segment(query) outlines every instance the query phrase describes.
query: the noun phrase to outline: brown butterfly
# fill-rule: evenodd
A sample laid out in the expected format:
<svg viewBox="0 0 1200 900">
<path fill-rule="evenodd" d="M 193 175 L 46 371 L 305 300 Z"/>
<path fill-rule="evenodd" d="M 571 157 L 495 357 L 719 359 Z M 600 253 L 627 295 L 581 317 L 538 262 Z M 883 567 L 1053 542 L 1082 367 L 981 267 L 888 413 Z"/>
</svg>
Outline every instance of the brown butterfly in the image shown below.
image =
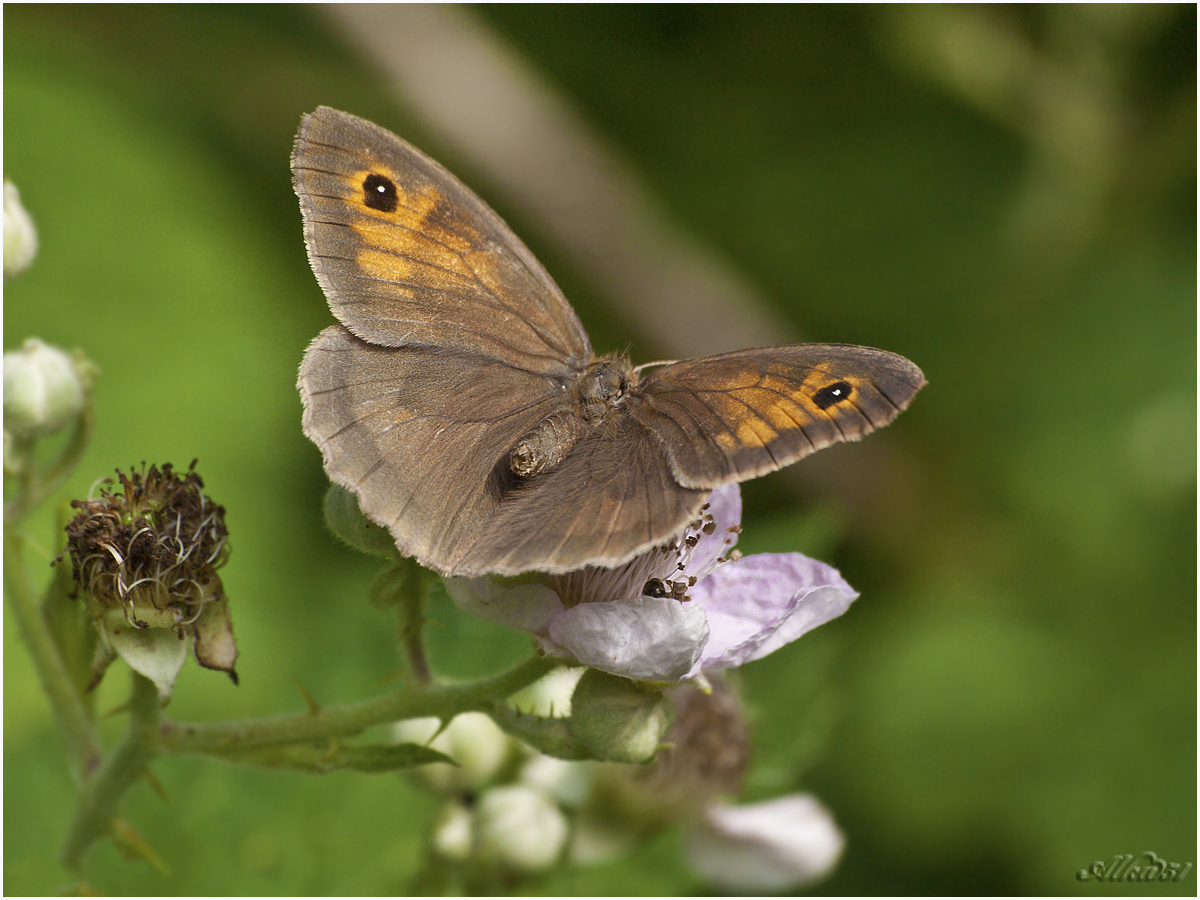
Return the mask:
<svg viewBox="0 0 1200 900">
<path fill-rule="evenodd" d="M 323 106 L 302 120 L 291 161 L 310 263 L 338 321 L 313 341 L 299 375 L 304 432 L 320 447 L 329 477 L 355 493 L 366 516 L 388 528 L 403 553 L 444 574 L 564 572 L 590 565 L 615 566 L 668 541 L 697 517 L 713 488 L 777 470 L 835 442 L 854 440 L 891 422 L 925 383 L 920 369 L 899 355 L 852 345 L 807 344 L 741 351 L 668 364 L 643 374 L 620 355 L 596 357 L 581 323 L 554 281 L 496 213 L 445 169 L 393 134 L 361 118 Z"/>
</svg>

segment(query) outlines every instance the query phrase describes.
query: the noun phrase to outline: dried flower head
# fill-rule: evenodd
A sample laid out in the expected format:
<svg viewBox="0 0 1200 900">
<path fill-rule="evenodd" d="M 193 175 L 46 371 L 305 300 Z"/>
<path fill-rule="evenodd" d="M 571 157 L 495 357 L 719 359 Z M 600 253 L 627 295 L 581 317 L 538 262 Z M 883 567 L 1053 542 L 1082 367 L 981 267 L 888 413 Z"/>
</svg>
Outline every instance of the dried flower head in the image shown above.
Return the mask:
<svg viewBox="0 0 1200 900">
<path fill-rule="evenodd" d="M 234 665 L 237 655 L 226 599 L 217 570 L 227 562 L 229 550 L 223 509 L 204 495 L 194 460 L 186 475 L 178 475 L 170 464 L 124 474 L 118 470 L 119 490 L 100 489 L 100 498 L 71 502 L 79 512 L 67 527 L 68 547 L 76 579 L 102 638 L 94 681 L 98 681 L 108 663 L 118 655 L 157 684 L 161 695 L 168 696 L 189 648 L 202 666 L 227 672 L 236 684 Z"/>
</svg>

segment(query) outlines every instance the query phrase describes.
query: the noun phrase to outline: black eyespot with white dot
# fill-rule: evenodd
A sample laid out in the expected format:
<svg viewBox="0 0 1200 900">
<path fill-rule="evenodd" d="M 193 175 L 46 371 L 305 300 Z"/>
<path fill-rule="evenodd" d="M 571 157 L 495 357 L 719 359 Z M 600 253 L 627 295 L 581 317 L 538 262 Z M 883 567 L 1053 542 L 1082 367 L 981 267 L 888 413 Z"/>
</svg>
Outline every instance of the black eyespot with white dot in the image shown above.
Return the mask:
<svg viewBox="0 0 1200 900">
<path fill-rule="evenodd" d="M 816 392 L 813 396 L 813 400 L 821 410 L 826 410 L 833 406 L 850 398 L 853 392 L 853 386 L 845 381 L 839 381 Z"/>
<path fill-rule="evenodd" d="M 386 213 L 394 212 L 398 205 L 397 189 L 395 183 L 385 176 L 373 173 L 363 179 L 363 201 L 367 207 Z"/>
</svg>

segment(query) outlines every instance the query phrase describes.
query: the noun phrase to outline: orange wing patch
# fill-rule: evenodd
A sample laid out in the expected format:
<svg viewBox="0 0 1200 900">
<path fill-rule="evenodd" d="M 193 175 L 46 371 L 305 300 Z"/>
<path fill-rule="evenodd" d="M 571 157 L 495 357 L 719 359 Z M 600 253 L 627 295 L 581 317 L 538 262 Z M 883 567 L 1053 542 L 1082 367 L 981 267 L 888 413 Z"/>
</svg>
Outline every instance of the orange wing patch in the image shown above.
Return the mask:
<svg viewBox="0 0 1200 900">
<path fill-rule="evenodd" d="M 473 273 L 463 256 L 480 246 L 481 237 L 433 185 L 407 189 L 386 171 L 360 169 L 351 176 L 346 198 L 361 215 L 350 224 L 365 244 L 358 254 L 358 263 L 371 275 L 387 279 L 398 279 L 413 275 L 416 269 L 430 267 L 439 270 L 443 278 L 448 274 L 471 280 Z"/>
<path fill-rule="evenodd" d="M 758 386 L 771 394 L 771 400 L 764 408 L 782 414 L 795 411 L 790 428 L 799 427 L 818 416 L 834 419 L 838 418 L 841 404 L 853 402 L 860 392 L 862 381 L 857 375 L 834 375 L 817 366 L 810 369 L 798 386 L 793 378 L 777 375 L 769 369 Z"/>
<path fill-rule="evenodd" d="M 860 412 L 852 403 L 858 394 L 860 382 L 856 376 L 834 375 L 813 367 L 801 383 L 769 370 L 760 376 L 750 376 L 745 384 L 729 386 L 713 391 L 699 391 L 731 430 L 714 436 L 718 443 L 727 450 L 738 448 L 764 449 L 770 446 L 786 433 L 803 430 L 819 418 L 837 422 L 847 411 Z M 853 428 L 850 436 L 857 436 L 858 428 Z M 849 404 L 849 411 L 842 405 Z"/>
<path fill-rule="evenodd" d="M 740 445 L 746 447 L 763 447 L 769 444 L 779 436 L 778 432 L 774 429 L 762 418 L 760 410 L 748 411 L 750 414 L 739 422 L 737 426 L 737 438 Z"/>
</svg>

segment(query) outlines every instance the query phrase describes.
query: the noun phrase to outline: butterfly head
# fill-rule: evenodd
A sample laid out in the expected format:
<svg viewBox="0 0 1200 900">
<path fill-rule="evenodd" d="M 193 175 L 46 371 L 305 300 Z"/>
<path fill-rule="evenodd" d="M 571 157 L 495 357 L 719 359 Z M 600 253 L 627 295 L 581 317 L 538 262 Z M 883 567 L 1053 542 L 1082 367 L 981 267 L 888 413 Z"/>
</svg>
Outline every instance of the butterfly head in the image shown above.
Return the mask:
<svg viewBox="0 0 1200 900">
<path fill-rule="evenodd" d="M 591 364 L 577 383 L 575 390 L 580 415 L 585 421 L 593 422 L 601 420 L 608 410 L 620 406 L 631 388 L 637 383 L 637 377 L 630 362 L 622 357 L 604 357 Z"/>
</svg>

